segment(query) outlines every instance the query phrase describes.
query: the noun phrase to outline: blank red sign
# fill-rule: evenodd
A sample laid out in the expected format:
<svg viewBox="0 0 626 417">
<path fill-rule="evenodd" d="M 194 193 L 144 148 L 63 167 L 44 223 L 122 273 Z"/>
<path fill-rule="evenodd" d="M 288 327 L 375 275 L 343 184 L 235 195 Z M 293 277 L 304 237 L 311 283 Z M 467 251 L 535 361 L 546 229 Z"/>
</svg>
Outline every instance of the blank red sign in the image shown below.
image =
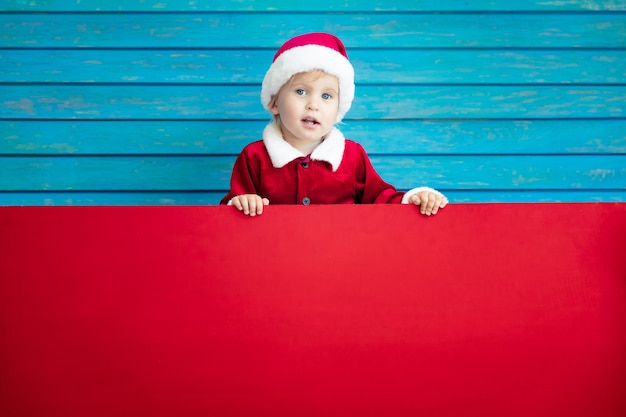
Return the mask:
<svg viewBox="0 0 626 417">
<path fill-rule="evenodd" d="M 417 416 L 626 416 L 626 204 L 587 204 L 496 204 L 450 205 L 434 217 L 423 217 L 411 206 L 269 206 L 261 217 L 249 218 L 228 207 L 0 207 L 0 416 Z"/>
</svg>

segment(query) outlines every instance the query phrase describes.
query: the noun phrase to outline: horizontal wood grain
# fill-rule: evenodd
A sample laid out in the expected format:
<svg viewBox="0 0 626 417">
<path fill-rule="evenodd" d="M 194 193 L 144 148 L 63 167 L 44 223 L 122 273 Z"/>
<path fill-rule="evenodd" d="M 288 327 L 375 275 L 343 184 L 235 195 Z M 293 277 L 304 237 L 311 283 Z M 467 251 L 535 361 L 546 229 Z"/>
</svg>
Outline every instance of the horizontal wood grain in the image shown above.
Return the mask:
<svg viewBox="0 0 626 417">
<path fill-rule="evenodd" d="M 210 191 L 179 192 L 175 191 L 112 191 L 89 192 L 79 191 L 44 191 L 14 192 L 0 191 L 0 206 L 141 206 L 164 205 L 217 205 L 227 192 L 226 190 L 214 190 Z M 453 204 L 455 203 L 542 202 L 626 202 L 626 190 L 581 190 L 577 189 L 567 190 L 559 189 L 537 190 L 453 190 L 441 189 Z"/>
<path fill-rule="evenodd" d="M 586 11 L 613 10 L 626 10 L 626 2 L 622 0 L 570 0 L 566 1 L 554 0 L 477 0 L 473 1 L 459 0 L 448 0 L 441 2 L 435 2 L 423 0 L 399 1 L 361 0 L 346 0 L 339 2 L 332 0 L 319 0 L 315 2 L 296 2 L 289 0 L 258 0 L 252 1 L 230 0 L 200 2 L 195 0 L 173 0 L 154 2 L 138 0 L 112 1 L 107 0 L 10 0 L 2 9 L 8 11 L 23 11 L 52 12 L 78 11 L 89 12 L 98 11 L 151 12 L 174 11 L 219 11 L 230 12 L 267 11 L 433 11 L 446 11 L 450 12 L 467 11 Z"/>
<path fill-rule="evenodd" d="M 427 184 L 436 188 L 461 190 L 520 189 L 626 189 L 623 179 L 626 174 L 626 155 L 584 156 L 567 155 L 551 156 L 482 156 L 460 155 L 416 156 L 371 156 L 372 163 L 383 178 L 401 190 Z M 213 189 L 227 189 L 234 156 L 201 157 L 197 156 L 149 156 L 90 156 L 78 157 L 70 156 L 48 157 L 0 157 L 0 190 L 14 191 L 45 190 L 57 191 L 76 190 L 90 191 L 97 190 L 142 190 L 151 191 L 162 190 L 181 191 L 185 190 L 206 191 Z"/>
<path fill-rule="evenodd" d="M 505 49 L 487 50 L 461 49 L 386 49 L 380 50 L 355 48 L 348 53 L 355 70 L 357 84 L 438 83 L 465 84 L 626 84 L 626 54 L 621 50 L 509 50 Z M 189 84 L 199 83 L 260 84 L 272 60 L 273 51 L 237 49 L 227 50 L 112 50 L 0 50 L 0 82 L 13 83 L 166 83 Z"/>
<path fill-rule="evenodd" d="M 119 206 L 141 206 L 164 205 L 217 205 L 227 192 L 223 191 L 190 192 L 158 191 L 154 192 L 148 191 L 124 191 L 120 190 L 111 192 L 107 191 L 86 192 L 82 191 L 64 191 L 60 192 L 50 191 L 38 191 L 18 192 L 0 191 L 0 206 Z"/>
<path fill-rule="evenodd" d="M 245 145 L 258 139 L 270 116 L 259 103 L 260 83 L 278 46 L 293 35 L 309 31 L 329 31 L 341 36 L 356 71 L 357 96 L 341 128 L 347 137 L 362 143 L 382 177 L 403 190 L 423 183 L 445 191 L 452 202 L 549 201 L 626 201 L 626 0 L 511 0 L 451 0 L 446 2 L 354 0 L 307 3 L 282 0 L 240 1 L 144 0 L 12 0 L 0 8 L 0 205 L 93 205 L 216 204 L 227 189 L 234 158 Z"/>
<path fill-rule="evenodd" d="M 277 48 L 288 38 L 304 32 L 325 31 L 339 35 L 349 49 L 356 47 L 430 48 L 495 47 L 569 48 L 573 47 L 620 48 L 626 43 L 626 19 L 623 14 L 611 13 L 577 14 L 499 13 L 465 13 L 461 14 L 433 13 L 427 15 L 416 13 L 358 13 L 291 13 L 287 20 L 298 24 L 286 24 L 284 15 L 279 13 L 266 13 L 261 16 L 248 13 L 216 13 L 212 14 L 168 13 L 137 15 L 126 13 L 104 14 L 63 14 L 62 19 L 54 14 L 0 14 L 0 26 L 4 34 L 0 38 L 0 47 L 5 48 L 214 48 Z"/>
<path fill-rule="evenodd" d="M 346 121 L 340 127 L 345 136 L 362 144 L 370 154 L 471 154 L 482 155 L 505 154 L 626 154 L 626 119 L 528 120 L 402 120 L 392 121 L 372 120 Z M 175 155 L 236 155 L 247 144 L 260 138 L 267 121 L 125 121 L 102 121 L 0 121 L 0 154 L 9 155 L 137 155 L 142 154 Z"/>
<path fill-rule="evenodd" d="M 358 89 L 348 119 L 380 118 L 389 119 L 427 118 L 590 118 L 626 116 L 626 86 L 420 86 L 385 85 L 381 86 L 363 86 Z M 0 87 L 0 119 L 47 119 L 51 118 L 68 119 L 248 119 L 267 120 L 270 114 L 260 105 L 259 86 L 131 86 L 37 85 L 13 86 Z"/>
</svg>

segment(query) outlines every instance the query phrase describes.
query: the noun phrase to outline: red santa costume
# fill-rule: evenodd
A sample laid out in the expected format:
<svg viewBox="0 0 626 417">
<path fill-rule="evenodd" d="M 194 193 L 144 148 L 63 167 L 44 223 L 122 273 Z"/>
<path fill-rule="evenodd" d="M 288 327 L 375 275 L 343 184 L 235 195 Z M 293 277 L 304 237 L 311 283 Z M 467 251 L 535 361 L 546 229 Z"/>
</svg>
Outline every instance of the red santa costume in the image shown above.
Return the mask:
<svg viewBox="0 0 626 417">
<path fill-rule="evenodd" d="M 226 204 L 237 195 L 256 194 L 269 200 L 270 204 L 343 204 L 366 203 L 407 203 L 411 195 L 424 190 L 440 193 L 428 187 L 419 187 L 406 192 L 399 192 L 391 185 L 382 180 L 373 167 L 363 147 L 355 142 L 346 139 L 335 126 L 309 156 L 303 154 L 283 139 L 278 121 L 274 120 L 263 130 L 263 139 L 246 146 L 237 159 L 233 167 L 230 192 L 221 200 L 222 204 Z M 340 122 L 351 106 L 354 95 L 354 70 L 348 59 L 344 44 L 336 37 L 326 33 L 310 33 L 290 39 L 279 49 L 263 81 L 260 100 L 268 111 L 272 98 L 293 75 L 318 69 L 338 78 L 340 94 L 337 122 Z"/>
</svg>

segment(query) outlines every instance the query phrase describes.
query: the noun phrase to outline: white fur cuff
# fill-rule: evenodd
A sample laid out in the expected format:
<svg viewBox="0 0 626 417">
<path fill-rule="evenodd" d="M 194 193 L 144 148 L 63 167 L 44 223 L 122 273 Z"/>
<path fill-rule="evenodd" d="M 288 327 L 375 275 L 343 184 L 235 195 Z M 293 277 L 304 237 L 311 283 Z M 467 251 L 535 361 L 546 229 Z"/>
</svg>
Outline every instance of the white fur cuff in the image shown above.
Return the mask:
<svg viewBox="0 0 626 417">
<path fill-rule="evenodd" d="M 442 197 L 448 199 L 442 193 L 432 188 L 424 186 L 420 187 L 418 187 L 410 190 L 405 193 L 402 199 L 402 204 L 408 204 L 409 202 L 410 197 L 415 194 L 419 193 L 423 191 L 428 191 L 436 194 Z"/>
</svg>

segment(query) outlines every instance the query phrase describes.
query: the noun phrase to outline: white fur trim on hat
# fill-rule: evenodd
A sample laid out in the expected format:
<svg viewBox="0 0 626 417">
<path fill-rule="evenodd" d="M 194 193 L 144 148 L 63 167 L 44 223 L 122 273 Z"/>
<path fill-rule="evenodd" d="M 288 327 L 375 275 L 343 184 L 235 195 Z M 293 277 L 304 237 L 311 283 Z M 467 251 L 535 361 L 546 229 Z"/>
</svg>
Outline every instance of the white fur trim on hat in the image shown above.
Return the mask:
<svg viewBox="0 0 626 417">
<path fill-rule="evenodd" d="M 265 76 L 262 84 L 261 101 L 264 107 L 269 111 L 272 97 L 276 95 L 282 86 L 286 83 L 296 74 L 316 70 L 320 70 L 337 77 L 339 82 L 340 95 L 339 109 L 336 122 L 340 122 L 351 107 L 355 92 L 354 75 L 354 69 L 346 57 L 332 48 L 315 44 L 310 44 L 291 48 L 279 55 L 272 64 Z"/>
</svg>

